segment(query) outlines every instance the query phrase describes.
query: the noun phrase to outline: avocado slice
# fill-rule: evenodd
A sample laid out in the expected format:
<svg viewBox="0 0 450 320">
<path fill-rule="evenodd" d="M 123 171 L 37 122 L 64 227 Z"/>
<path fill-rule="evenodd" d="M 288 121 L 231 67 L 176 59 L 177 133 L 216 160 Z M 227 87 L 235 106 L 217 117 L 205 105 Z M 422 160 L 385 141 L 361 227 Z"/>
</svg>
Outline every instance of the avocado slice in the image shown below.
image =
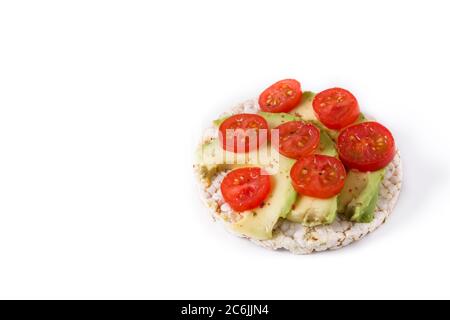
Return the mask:
<svg viewBox="0 0 450 320">
<path fill-rule="evenodd" d="M 325 224 L 330 224 L 334 221 L 336 217 L 337 207 L 337 196 L 327 199 L 321 199 L 300 195 L 298 199 L 293 206 L 291 211 L 287 217 L 288 220 L 293 222 L 300 223 L 305 226 L 309 226 L 310 227 Z"/>
<path fill-rule="evenodd" d="M 243 235 L 260 240 L 264 240 L 272 238 L 272 231 L 279 218 L 285 218 L 290 211 L 297 197 L 297 193 L 292 186 L 290 178 L 290 170 L 295 161 L 279 154 L 279 170 L 275 175 L 271 176 L 272 190 L 262 205 L 258 208 L 241 213 L 242 219 L 231 224 L 231 229 Z"/>
<path fill-rule="evenodd" d="M 326 199 L 322 199 L 301 195 L 300 194 L 287 217 L 288 220 L 294 222 L 307 226 L 313 226 L 325 224 L 330 224 L 335 220 L 337 211 L 337 196 Z M 326 131 L 321 130 L 320 143 L 316 153 L 331 156 L 337 156 L 337 152 L 333 141 L 328 135 Z"/>
<path fill-rule="evenodd" d="M 257 113 L 262 116 L 267 122 L 269 126 L 269 128 L 275 128 L 284 123 L 291 121 L 296 121 L 301 120 L 301 118 L 295 115 L 287 113 L 275 113 L 263 112 L 261 111 Z"/>
<path fill-rule="evenodd" d="M 333 141 L 330 137 L 326 131 L 321 129 L 320 132 L 320 142 L 318 147 L 315 153 L 318 154 L 330 156 L 335 157 L 337 157 L 338 154 Z"/>
<path fill-rule="evenodd" d="M 318 120 L 313 109 L 312 104 L 315 95 L 316 94 L 310 91 L 306 91 L 302 93 L 302 97 L 299 105 L 289 112 L 290 113 L 300 117 L 302 120 L 307 121 L 311 121 L 318 122 Z"/>
<path fill-rule="evenodd" d="M 379 188 L 384 176 L 385 168 L 374 172 L 362 172 L 355 170 L 351 170 L 347 173 L 347 177 L 345 183 L 344 188 L 338 198 L 338 213 L 343 214 L 348 220 L 356 222 L 365 223 L 371 222 L 374 217 L 374 212 L 378 198 Z"/>
</svg>

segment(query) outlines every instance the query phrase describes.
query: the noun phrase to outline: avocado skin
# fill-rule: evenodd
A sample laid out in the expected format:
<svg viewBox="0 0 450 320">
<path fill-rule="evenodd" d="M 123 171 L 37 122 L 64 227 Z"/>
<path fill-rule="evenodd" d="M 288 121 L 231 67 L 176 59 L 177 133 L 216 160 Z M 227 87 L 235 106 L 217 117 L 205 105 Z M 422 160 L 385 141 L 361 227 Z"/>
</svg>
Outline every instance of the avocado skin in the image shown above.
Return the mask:
<svg viewBox="0 0 450 320">
<path fill-rule="evenodd" d="M 337 207 L 337 196 L 332 197 L 328 199 L 321 199 L 300 195 L 299 194 L 299 198 L 287 217 L 288 220 L 292 222 L 300 223 L 305 226 L 310 227 L 326 224 L 330 224 L 334 221 L 336 217 Z"/>
<path fill-rule="evenodd" d="M 374 213 L 378 199 L 379 188 L 384 176 L 385 170 L 383 169 L 373 172 L 361 172 L 354 170 L 349 171 L 344 188 L 338 198 L 338 212 L 346 217 L 350 221 L 362 223 L 370 223 L 374 218 Z M 359 181 L 358 189 L 356 193 L 355 185 L 357 185 L 356 181 Z M 360 181 L 366 182 L 361 186 Z"/>
<path fill-rule="evenodd" d="M 337 157 L 338 154 L 333 141 L 325 130 L 320 129 L 320 141 L 319 146 L 315 153 L 318 154 L 330 156 L 335 157 Z"/>
<path fill-rule="evenodd" d="M 351 206 L 346 207 L 345 216 L 350 219 L 349 220 L 360 223 L 369 223 L 373 221 L 374 217 L 374 213 L 378 199 L 378 193 L 377 191 L 365 208 L 363 205 Z"/>
</svg>

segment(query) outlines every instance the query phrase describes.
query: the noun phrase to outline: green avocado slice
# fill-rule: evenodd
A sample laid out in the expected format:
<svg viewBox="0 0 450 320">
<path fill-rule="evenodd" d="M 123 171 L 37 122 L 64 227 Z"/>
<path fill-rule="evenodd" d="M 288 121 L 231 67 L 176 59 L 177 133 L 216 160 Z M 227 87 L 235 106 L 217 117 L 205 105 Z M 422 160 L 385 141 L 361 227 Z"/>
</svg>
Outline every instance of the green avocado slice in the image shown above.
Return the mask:
<svg viewBox="0 0 450 320">
<path fill-rule="evenodd" d="M 320 123 L 317 118 L 313 109 L 312 104 L 315 95 L 316 94 L 310 91 L 306 91 L 301 94 L 303 95 L 302 96 L 301 101 L 299 105 L 289 112 L 290 113 L 299 117 L 304 121 L 311 121 Z"/>
<path fill-rule="evenodd" d="M 374 172 L 362 172 L 355 170 L 351 170 L 348 172 L 344 187 L 338 198 L 338 213 L 342 214 L 349 220 L 354 222 L 367 223 L 371 222 L 374 217 L 374 212 L 378 198 L 380 185 L 385 173 L 385 168 Z"/>
</svg>

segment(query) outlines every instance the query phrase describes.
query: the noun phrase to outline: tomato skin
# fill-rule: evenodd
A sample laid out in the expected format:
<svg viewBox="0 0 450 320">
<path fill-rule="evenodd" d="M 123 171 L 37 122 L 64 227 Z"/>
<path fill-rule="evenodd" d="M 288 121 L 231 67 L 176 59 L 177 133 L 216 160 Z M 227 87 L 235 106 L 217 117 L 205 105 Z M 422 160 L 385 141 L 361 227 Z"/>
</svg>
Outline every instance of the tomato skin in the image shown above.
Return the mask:
<svg viewBox="0 0 450 320">
<path fill-rule="evenodd" d="M 258 167 L 249 167 L 245 168 L 241 168 L 233 170 L 226 175 L 221 185 L 221 191 L 225 201 L 226 201 L 234 211 L 241 212 L 259 207 L 268 195 L 271 189 L 271 185 L 270 176 L 266 174 Z"/>
<path fill-rule="evenodd" d="M 358 119 L 360 112 L 358 103 L 354 95 L 347 90 L 340 88 L 330 88 L 319 93 L 314 97 L 313 104 L 313 108 L 319 120 L 327 127 L 334 130 L 339 130 L 353 123 Z"/>
<path fill-rule="evenodd" d="M 269 134 L 269 127 L 267 121 L 262 116 L 255 114 L 236 114 L 226 119 L 219 127 L 219 139 L 224 150 L 230 151 L 236 153 L 242 153 L 251 151 L 258 148 L 261 145 L 267 141 Z M 253 137 L 255 141 L 251 140 Z"/>
<path fill-rule="evenodd" d="M 284 112 L 288 112 L 295 108 L 299 104 L 301 100 L 302 94 L 301 85 L 297 80 L 293 79 L 287 79 L 276 82 L 262 92 L 258 100 L 261 111 L 276 113 Z"/>
<path fill-rule="evenodd" d="M 279 130 L 279 142 L 278 149 L 279 153 L 287 157 L 295 159 L 308 155 L 314 152 L 319 145 L 320 139 L 320 130 L 312 124 L 305 123 L 301 121 L 289 121 L 278 126 L 273 130 Z"/>
<path fill-rule="evenodd" d="M 370 171 L 375 171 L 386 167 L 394 158 L 396 150 L 394 138 L 389 130 L 382 125 L 376 122 L 364 122 L 362 123 L 353 125 L 346 128 L 340 132 L 337 141 L 337 147 L 340 159 L 349 169 L 356 169 L 363 172 Z"/>
<path fill-rule="evenodd" d="M 346 174 L 345 168 L 338 158 L 316 154 L 301 158 L 296 162 L 292 168 L 290 173 L 293 187 L 299 194 L 324 199 L 332 197 L 340 193 L 340 192 L 344 186 Z"/>
</svg>

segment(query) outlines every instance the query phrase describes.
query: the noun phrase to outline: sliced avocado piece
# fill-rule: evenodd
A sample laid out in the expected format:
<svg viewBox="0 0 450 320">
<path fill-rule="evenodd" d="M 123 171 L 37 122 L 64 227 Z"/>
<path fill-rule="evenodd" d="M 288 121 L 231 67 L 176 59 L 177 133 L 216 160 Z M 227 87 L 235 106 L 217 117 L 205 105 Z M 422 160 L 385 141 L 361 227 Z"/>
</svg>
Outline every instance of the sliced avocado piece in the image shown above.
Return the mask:
<svg viewBox="0 0 450 320">
<path fill-rule="evenodd" d="M 337 151 L 335 147 L 335 145 L 333 141 L 325 130 L 320 130 L 320 141 L 319 146 L 316 151 L 315 153 L 318 154 L 331 156 L 336 157 L 337 155 Z"/>
<path fill-rule="evenodd" d="M 288 220 L 294 222 L 307 226 L 313 226 L 325 224 L 330 224 L 336 219 L 337 205 L 337 196 L 326 199 L 322 199 L 301 195 L 299 195 L 291 211 L 287 217 Z M 326 131 L 321 130 L 320 143 L 316 153 L 331 156 L 337 156 L 337 152 L 334 143 L 328 135 Z"/>
<path fill-rule="evenodd" d="M 300 195 L 298 199 L 293 206 L 292 210 L 289 214 L 287 218 L 290 221 L 300 223 L 306 226 L 315 226 L 325 224 L 329 224 L 333 222 L 336 217 L 337 203 L 337 196 L 327 199 L 320 199 L 307 196 Z"/>
<path fill-rule="evenodd" d="M 241 213 L 244 217 L 230 226 L 234 231 L 254 239 L 263 240 L 272 238 L 272 230 L 280 217 L 285 218 L 290 211 L 297 197 L 297 193 L 292 186 L 290 178 L 290 170 L 295 161 L 279 154 L 279 171 L 275 175 L 271 176 L 272 187 L 272 191 L 261 206 L 261 207 Z"/>
<path fill-rule="evenodd" d="M 302 93 L 302 96 L 301 101 L 299 105 L 289 112 L 290 113 L 300 117 L 302 120 L 307 121 L 311 121 L 318 122 L 318 120 L 313 109 L 312 104 L 313 98 L 314 100 L 315 93 L 314 93 L 310 91 L 306 91 Z"/>
<path fill-rule="evenodd" d="M 351 221 L 364 223 L 371 222 L 374 216 L 373 214 L 376 206 L 380 184 L 384 177 L 385 169 L 382 169 L 374 172 L 362 172 L 355 170 L 351 170 L 347 173 L 347 177 L 345 183 L 344 188 L 338 198 L 338 213 L 343 214 L 347 219 Z"/>
<path fill-rule="evenodd" d="M 292 114 L 286 113 L 275 113 L 263 112 L 261 111 L 256 114 L 258 114 L 264 118 L 267 122 L 269 126 L 269 128 L 274 128 L 286 122 L 292 121 L 301 120 L 298 116 Z M 224 116 L 213 121 L 213 125 L 217 127 L 218 127 L 230 116 Z"/>
<path fill-rule="evenodd" d="M 262 112 L 258 112 L 258 114 L 262 116 L 267 122 L 269 126 L 269 128 L 275 128 L 284 123 L 291 121 L 295 121 L 302 120 L 297 116 L 292 114 L 286 113 L 276 113 Z"/>
</svg>

